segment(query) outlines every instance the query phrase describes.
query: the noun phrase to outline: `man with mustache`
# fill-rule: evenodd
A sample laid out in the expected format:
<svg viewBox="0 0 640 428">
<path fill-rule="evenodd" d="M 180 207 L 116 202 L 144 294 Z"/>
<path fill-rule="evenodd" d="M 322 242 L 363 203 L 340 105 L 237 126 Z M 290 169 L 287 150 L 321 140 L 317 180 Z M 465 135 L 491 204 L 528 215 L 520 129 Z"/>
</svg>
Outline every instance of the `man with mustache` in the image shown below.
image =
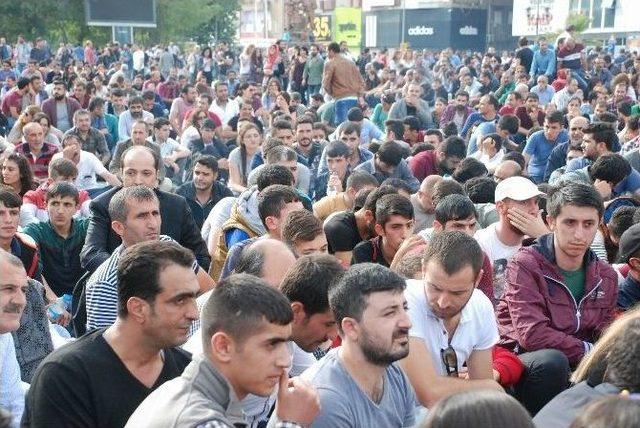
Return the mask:
<svg viewBox="0 0 640 428">
<path fill-rule="evenodd" d="M 63 132 L 67 131 L 73 127 L 73 117 L 76 111 L 82 108 L 79 102 L 73 98 L 67 96 L 67 87 L 63 80 L 58 79 L 53 81 L 52 96 L 43 102 L 42 107 L 43 112 L 51 119 L 51 126 L 55 127 Z"/>
<path fill-rule="evenodd" d="M 420 405 L 430 408 L 439 400 L 450 395 L 472 389 L 502 389 L 495 381 L 492 366 L 492 349 L 499 339 L 492 303 L 477 286 L 482 276 L 483 253 L 478 244 L 471 236 L 459 231 L 437 233 L 431 238 L 422 260 L 423 280 L 408 280 L 405 295 L 407 299 L 412 326 L 409 332 L 411 353 L 401 364 L 415 390 Z M 459 378 L 465 364 L 467 369 L 466 379 Z"/>
<path fill-rule="evenodd" d="M 320 399 L 320 412 L 311 427 L 390 427 L 413 426 L 415 422 L 415 395 L 407 377 L 396 362 L 409 355 L 409 332 L 412 325 L 407 309 L 407 302 L 404 296 L 405 280 L 387 268 L 378 264 L 364 263 L 351 267 L 345 274 L 329 291 L 329 302 L 343 345 L 334 349 L 302 374 L 302 379 L 307 380 L 316 388 Z"/>
<path fill-rule="evenodd" d="M 21 384 L 21 377 L 20 368 L 16 356 L 14 341 L 11 332 L 18 330 L 22 313 L 26 304 L 26 296 L 28 285 L 26 272 L 20 259 L 0 248 L 0 373 L 3 373 L 0 377 L 0 408 L 10 412 L 15 425 L 18 426 L 24 407 L 24 391 Z"/>
<path fill-rule="evenodd" d="M 144 103 L 144 99 L 138 95 L 130 99 L 129 104 L 129 109 L 120 113 L 118 123 L 118 131 L 119 141 L 124 141 L 129 140 L 132 136 L 132 128 L 134 124 L 139 121 L 143 121 L 149 124 L 153 124 L 154 120 L 153 114 L 143 109 Z"/>
<path fill-rule="evenodd" d="M 567 387 L 570 367 L 575 367 L 590 350 L 604 328 L 612 321 L 618 292 L 617 275 L 608 263 L 599 259 L 590 248 L 597 231 L 604 208 L 603 199 L 593 185 L 574 182 L 569 182 L 549 192 L 547 203 L 547 220 L 552 233 L 539 237 L 535 244 L 520 250 L 507 264 L 505 292 L 496 309 L 501 340 L 500 345 L 514 350 L 525 365 L 525 375 L 515 386 L 515 397 L 522 401 L 529 412 L 534 414 L 556 395 Z"/>
</svg>

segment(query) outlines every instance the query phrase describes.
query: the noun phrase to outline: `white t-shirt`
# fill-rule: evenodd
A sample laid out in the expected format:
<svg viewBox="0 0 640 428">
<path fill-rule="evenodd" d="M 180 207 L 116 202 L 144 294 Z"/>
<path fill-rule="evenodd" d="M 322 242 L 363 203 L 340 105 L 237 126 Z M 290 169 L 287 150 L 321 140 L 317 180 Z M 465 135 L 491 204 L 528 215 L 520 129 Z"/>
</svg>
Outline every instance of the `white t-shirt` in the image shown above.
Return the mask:
<svg viewBox="0 0 640 428">
<path fill-rule="evenodd" d="M 428 306 L 424 289 L 424 283 L 420 280 L 407 280 L 407 287 L 405 293 L 409 309 L 408 311 L 412 324 L 409 335 L 423 340 L 432 360 L 436 372 L 443 376 L 447 375 L 441 356 L 441 350 L 447 348 L 451 344 L 457 355 L 458 365 L 458 371 L 460 371 L 472 352 L 490 349 L 499 341 L 499 335 L 493 307 L 489 299 L 480 290 L 475 289 L 469 301 L 462 310 L 460 320 L 453 337 L 449 337 L 442 320 L 435 315 Z"/>
<path fill-rule="evenodd" d="M 214 100 L 209 109 L 209 111 L 215 113 L 221 120 L 223 125 L 227 125 L 230 119 L 237 115 L 239 111 L 239 105 L 234 99 L 229 99 L 224 107 L 219 106 L 217 100 Z"/>
<path fill-rule="evenodd" d="M 494 294 L 498 300 L 502 295 L 506 284 L 505 272 L 508 261 L 514 256 L 516 252 L 520 249 L 521 245 L 511 246 L 506 245 L 499 240 L 496 230 L 497 223 L 493 223 L 487 227 L 476 231 L 474 237 L 480 246 L 482 250 L 486 253 L 490 260 L 494 271 Z"/>
<path fill-rule="evenodd" d="M 78 175 L 75 181 L 76 187 L 80 190 L 86 190 L 95 188 L 97 185 L 96 175 L 101 175 L 108 171 L 107 170 L 100 160 L 92 153 L 82 150 L 80 153 L 80 158 L 78 163 L 76 166 L 78 170 Z M 53 159 L 61 158 L 63 155 L 60 151 L 51 158 Z"/>
</svg>

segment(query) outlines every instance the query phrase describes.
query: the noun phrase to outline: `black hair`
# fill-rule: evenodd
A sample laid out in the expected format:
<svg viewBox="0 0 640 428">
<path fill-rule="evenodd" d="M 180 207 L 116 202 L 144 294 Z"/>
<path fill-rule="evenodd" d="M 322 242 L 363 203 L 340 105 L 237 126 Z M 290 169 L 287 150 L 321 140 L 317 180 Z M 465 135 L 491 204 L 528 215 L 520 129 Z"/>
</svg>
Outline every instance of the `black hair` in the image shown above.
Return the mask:
<svg viewBox="0 0 640 428">
<path fill-rule="evenodd" d="M 617 112 L 626 117 L 632 116 L 631 115 L 631 110 L 633 105 L 631 102 L 626 101 L 622 102 L 617 105 Z"/>
<path fill-rule="evenodd" d="M 434 185 L 431 195 L 432 200 L 434 205 L 437 205 L 440 200 L 449 195 L 456 194 L 464 195 L 464 191 L 461 184 L 454 180 L 441 180 Z"/>
<path fill-rule="evenodd" d="M 399 191 L 403 191 L 408 194 L 414 193 L 412 187 L 404 180 L 400 178 L 396 177 L 389 177 L 384 180 L 380 185 L 390 186 L 395 188 Z"/>
<path fill-rule="evenodd" d="M 327 50 L 338 54 L 341 52 L 340 47 L 340 45 L 336 42 L 332 42 L 327 46 Z"/>
<path fill-rule="evenodd" d="M 488 170 L 486 166 L 481 162 L 474 158 L 468 157 L 463 159 L 453 173 L 452 176 L 458 183 L 464 184 L 468 180 L 472 178 L 479 177 L 483 177 L 488 175 Z"/>
<path fill-rule="evenodd" d="M 523 172 L 525 169 L 525 164 L 526 162 L 524 157 L 522 153 L 516 151 L 512 151 L 507 153 L 503 156 L 503 161 L 510 160 L 516 162 L 520 167 Z"/>
<path fill-rule="evenodd" d="M 127 303 L 130 298 L 137 297 L 144 300 L 153 305 L 156 296 L 161 293 L 160 278 L 162 271 L 168 266 L 174 264 L 191 269 L 195 261 L 193 253 L 175 242 L 154 240 L 136 244 L 125 249 L 118 262 L 117 272 L 118 302 L 118 316 L 126 317 L 128 313 Z"/>
<path fill-rule="evenodd" d="M 498 100 L 495 96 L 491 94 L 486 94 L 488 95 L 483 95 L 487 98 L 488 104 L 492 105 L 497 112 L 500 108 L 500 104 Z"/>
<path fill-rule="evenodd" d="M 492 178 L 486 177 L 475 177 L 468 180 L 464 183 L 464 190 L 468 197 L 476 204 L 487 203 L 495 203 L 495 190 L 497 183 Z"/>
<path fill-rule="evenodd" d="M 617 142 L 617 138 L 614 129 L 607 123 L 600 122 L 591 124 L 583 130 L 583 134 L 588 134 L 592 135 L 596 143 L 605 143 L 608 151 L 613 151 L 613 146 L 614 142 Z"/>
<path fill-rule="evenodd" d="M 441 149 L 444 153 L 446 158 L 455 157 L 463 160 L 466 156 L 466 145 L 465 141 L 461 138 L 457 136 L 450 136 L 445 139 L 442 145 Z"/>
<path fill-rule="evenodd" d="M 109 203 L 108 210 L 109 216 L 112 221 L 118 221 L 123 223 L 127 220 L 129 201 L 133 202 L 150 201 L 154 200 L 159 203 L 155 192 L 151 189 L 145 186 L 140 185 L 122 188 L 112 197 Z"/>
<path fill-rule="evenodd" d="M 353 107 L 348 111 L 347 116 L 347 120 L 350 121 L 356 122 L 360 122 L 364 120 L 364 116 L 361 108 L 357 107 Z"/>
<path fill-rule="evenodd" d="M 10 188 L 4 186 L 0 186 L 0 202 L 7 208 L 20 208 L 22 204 L 22 198 Z"/>
<path fill-rule="evenodd" d="M 442 130 L 443 134 L 444 137 L 447 138 L 458 135 L 458 127 L 455 122 L 451 121 L 444 125 L 444 126 Z"/>
<path fill-rule="evenodd" d="M 473 202 L 466 196 L 458 194 L 452 194 L 441 199 L 436 205 L 434 217 L 443 227 L 448 221 L 460 220 L 464 220 L 472 217 L 477 218 L 477 213 Z"/>
<path fill-rule="evenodd" d="M 385 121 L 385 126 L 387 130 L 388 131 L 392 131 L 397 139 L 402 139 L 402 138 L 404 134 L 404 124 L 402 120 L 394 119 L 389 119 Z"/>
<path fill-rule="evenodd" d="M 295 179 L 291 171 L 286 167 L 281 165 L 274 164 L 270 165 L 266 165 L 257 172 L 256 183 L 259 192 L 270 186 L 277 184 L 288 186 L 292 186 Z"/>
<path fill-rule="evenodd" d="M 79 193 L 77 188 L 73 184 L 66 182 L 62 181 L 51 184 L 47 189 L 45 199 L 46 202 L 56 197 L 64 198 L 65 197 L 69 197 L 73 198 L 76 204 L 79 204 Z"/>
<path fill-rule="evenodd" d="M 219 169 L 218 164 L 218 159 L 211 155 L 204 155 L 200 154 L 196 159 L 194 163 L 194 168 L 196 164 L 202 165 L 211 170 L 214 174 L 218 173 Z"/>
<path fill-rule="evenodd" d="M 344 156 L 342 157 L 348 158 L 350 154 L 350 150 L 347 144 L 340 140 L 335 140 L 330 142 L 326 145 L 325 152 L 326 157 L 334 158 Z"/>
<path fill-rule="evenodd" d="M 341 322 L 347 317 L 360 321 L 367 306 L 367 299 L 370 294 L 381 292 L 387 292 L 402 293 L 406 286 L 405 280 L 389 269 L 379 264 L 367 263 L 353 265 L 329 291 L 329 304 L 335 318 L 339 332 L 343 333 Z"/>
<path fill-rule="evenodd" d="M 307 319 L 314 314 L 323 313 L 329 311 L 329 302 L 328 297 L 330 291 L 345 273 L 344 269 L 336 258 L 327 254 L 319 254 L 300 257 L 288 271 L 279 288 L 291 303 L 296 302 L 302 303 Z"/>
<path fill-rule="evenodd" d="M 562 112 L 558 111 L 554 111 L 545 115 L 545 120 L 549 123 L 557 123 L 561 125 L 561 127 L 564 122 L 564 116 Z"/>
<path fill-rule="evenodd" d="M 290 324 L 293 319 L 293 313 L 288 300 L 279 290 L 269 286 L 260 278 L 246 274 L 234 274 L 220 281 L 216 286 L 202 309 L 201 316 L 203 350 L 207 353 L 209 349 L 212 336 L 219 332 L 223 332 L 232 337 L 235 342 L 241 344 L 251 335 L 262 331 L 261 327 L 264 322 L 284 326 Z"/>
<path fill-rule="evenodd" d="M 388 166 L 395 167 L 399 165 L 403 158 L 404 153 L 404 149 L 398 143 L 394 141 L 387 141 L 381 145 L 376 154 L 377 158 Z"/>
<path fill-rule="evenodd" d="M 341 128 L 340 127 L 341 134 L 343 133 L 349 135 L 349 134 L 356 133 L 359 137 L 361 134 L 361 127 L 358 123 L 347 121 L 349 122 L 344 122 Z"/>
<path fill-rule="evenodd" d="M 504 115 L 498 120 L 497 127 L 508 132 L 510 134 L 517 134 L 520 124 L 518 117 L 514 115 Z M 518 92 L 513 92 L 516 93 Z"/>
<path fill-rule="evenodd" d="M 37 186 L 33 172 L 26 157 L 19 153 L 13 152 L 4 157 L 3 163 L 9 161 L 15 163 L 18 168 L 20 178 L 21 188 L 19 192 L 19 196 L 23 196 L 27 191 L 34 190 Z M 0 184 L 5 184 L 4 179 L 2 174 L 0 174 Z"/>
<path fill-rule="evenodd" d="M 597 178 L 598 179 L 612 183 L 615 186 L 627 177 L 632 171 L 631 166 L 626 158 L 616 153 L 606 153 L 608 154 L 601 155 L 593 164 L 588 167 L 589 175 L 594 182 Z"/>
<path fill-rule="evenodd" d="M 365 187 L 369 186 L 373 187 L 377 187 L 379 184 L 376 178 L 372 175 L 365 171 L 356 170 L 351 173 L 347 179 L 346 188 L 353 188 L 357 192 Z"/>
<path fill-rule="evenodd" d="M 413 206 L 410 200 L 407 198 L 398 194 L 391 194 L 381 197 L 376 203 L 376 209 L 375 213 L 376 223 L 384 227 L 387 222 L 392 215 L 398 215 L 406 219 L 414 219 L 414 213 Z"/>
<path fill-rule="evenodd" d="M 591 185 L 579 182 L 566 182 L 555 188 L 551 188 L 547 195 L 547 202 L 546 206 L 549 215 L 553 217 L 560 215 L 562 208 L 567 205 L 574 205 L 580 207 L 590 207 L 596 209 L 598 213 L 598 217 L 601 218 L 604 211 L 604 203 L 602 198 L 595 188 Z"/>
<path fill-rule="evenodd" d="M 417 117 L 413 116 L 406 116 L 403 121 L 402 120 L 403 125 L 407 125 L 411 131 L 419 131 L 421 128 L 421 123 L 419 119 Z"/>
<path fill-rule="evenodd" d="M 607 226 L 610 234 L 620 238 L 624 232 L 629 228 L 635 224 L 634 219 L 634 215 L 638 210 L 638 206 L 621 206 L 616 208 L 611 217 Z"/>
<path fill-rule="evenodd" d="M 438 129 L 429 129 L 424 132 L 425 136 L 430 136 L 434 135 L 438 138 L 439 142 L 442 142 L 444 139 L 443 132 Z"/>
<path fill-rule="evenodd" d="M 621 427 L 636 427 L 640 426 L 640 403 L 638 400 L 615 394 L 613 395 L 606 395 L 595 401 L 583 407 L 575 420 L 571 423 L 570 428 L 598 428 Z"/>
<path fill-rule="evenodd" d="M 423 266 L 425 266 L 431 261 L 435 261 L 439 264 L 446 274 L 450 276 L 459 272 L 468 265 L 472 268 L 474 279 L 479 275 L 483 262 L 483 253 L 479 245 L 475 239 L 462 232 L 457 231 L 445 232 L 447 231 L 433 235 L 423 256 Z"/>
<path fill-rule="evenodd" d="M 282 241 L 284 242 L 292 248 L 298 242 L 308 242 L 313 240 L 320 235 L 324 233 L 321 221 L 311 212 L 305 209 L 306 210 L 298 210 L 288 213 L 282 224 Z"/>
<path fill-rule="evenodd" d="M 385 185 L 372 190 L 367 196 L 363 206 L 364 209 L 369 211 L 375 215 L 376 209 L 376 204 L 379 199 L 385 195 L 394 194 L 398 193 L 397 189 L 390 186 Z"/>
<path fill-rule="evenodd" d="M 258 194 L 258 210 L 260 218 L 265 228 L 267 228 L 266 219 L 271 216 L 280 217 L 280 212 L 288 203 L 297 202 L 299 201 L 299 197 L 295 189 L 294 190 L 291 186 L 276 184 L 267 187 Z"/>
<path fill-rule="evenodd" d="M 483 136 L 483 140 L 487 138 L 489 138 L 494 142 L 496 150 L 499 151 L 503 148 L 504 140 L 499 134 L 495 133 L 490 133 L 488 134 Z"/>
</svg>

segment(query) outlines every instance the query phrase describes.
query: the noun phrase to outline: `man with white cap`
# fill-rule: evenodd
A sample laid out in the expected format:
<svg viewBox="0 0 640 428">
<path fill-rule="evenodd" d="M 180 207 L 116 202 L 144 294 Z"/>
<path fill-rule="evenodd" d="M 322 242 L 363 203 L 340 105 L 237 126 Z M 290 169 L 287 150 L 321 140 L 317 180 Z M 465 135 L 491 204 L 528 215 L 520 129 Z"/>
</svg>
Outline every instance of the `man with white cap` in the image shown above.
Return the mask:
<svg viewBox="0 0 640 428">
<path fill-rule="evenodd" d="M 522 245 L 525 236 L 536 238 L 549 232 L 542 219 L 538 204 L 538 197 L 544 195 L 533 182 L 524 177 L 513 176 L 499 182 L 495 191 L 495 203 L 499 218 L 498 222 L 491 224 L 486 228 L 477 231 L 474 237 L 491 261 L 494 271 L 494 293 L 498 297 L 504 289 L 505 281 L 504 274 L 507 263 Z"/>
</svg>

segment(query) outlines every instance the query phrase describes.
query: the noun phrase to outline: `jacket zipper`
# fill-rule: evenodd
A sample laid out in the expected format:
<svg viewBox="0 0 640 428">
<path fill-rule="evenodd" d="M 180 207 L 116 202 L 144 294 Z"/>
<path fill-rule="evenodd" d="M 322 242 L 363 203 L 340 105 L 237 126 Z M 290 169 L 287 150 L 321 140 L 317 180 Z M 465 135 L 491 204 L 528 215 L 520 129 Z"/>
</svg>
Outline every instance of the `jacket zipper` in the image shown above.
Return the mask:
<svg viewBox="0 0 640 428">
<path fill-rule="evenodd" d="M 585 299 L 590 296 L 593 292 L 599 288 L 602 282 L 602 278 L 590 292 L 583 296 L 579 303 L 575 299 L 575 298 L 571 292 L 565 284 L 547 275 L 543 275 L 543 277 L 552 281 L 562 286 L 567 292 L 571 298 L 574 304 L 575 309 L 575 313 L 577 321 L 577 325 L 576 329 L 574 333 L 577 333 L 579 331 L 581 322 L 581 316 L 580 307 Z"/>
</svg>

